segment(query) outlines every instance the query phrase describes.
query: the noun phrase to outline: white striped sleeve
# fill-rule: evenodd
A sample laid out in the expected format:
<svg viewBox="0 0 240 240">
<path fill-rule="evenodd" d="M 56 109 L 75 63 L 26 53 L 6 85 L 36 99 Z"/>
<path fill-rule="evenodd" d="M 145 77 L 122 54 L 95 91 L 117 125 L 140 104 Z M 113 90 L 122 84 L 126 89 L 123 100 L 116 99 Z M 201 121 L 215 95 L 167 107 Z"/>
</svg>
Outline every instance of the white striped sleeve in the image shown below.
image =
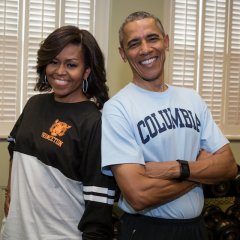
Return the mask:
<svg viewBox="0 0 240 240">
<path fill-rule="evenodd" d="M 114 202 L 115 191 L 114 190 L 110 190 L 107 188 L 100 187 L 94 186 L 85 186 L 83 187 L 84 199 L 87 200 L 92 201 L 109 204 L 112 205 Z"/>
</svg>

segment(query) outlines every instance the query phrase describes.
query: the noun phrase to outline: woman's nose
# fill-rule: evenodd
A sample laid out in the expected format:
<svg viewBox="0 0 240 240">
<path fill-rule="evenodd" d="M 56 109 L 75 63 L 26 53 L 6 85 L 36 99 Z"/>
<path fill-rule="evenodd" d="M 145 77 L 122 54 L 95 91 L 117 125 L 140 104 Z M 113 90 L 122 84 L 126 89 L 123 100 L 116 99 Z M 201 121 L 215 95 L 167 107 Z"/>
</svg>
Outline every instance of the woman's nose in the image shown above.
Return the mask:
<svg viewBox="0 0 240 240">
<path fill-rule="evenodd" d="M 66 72 L 66 70 L 64 64 L 59 64 L 56 70 L 56 72 L 60 75 L 67 73 Z"/>
</svg>

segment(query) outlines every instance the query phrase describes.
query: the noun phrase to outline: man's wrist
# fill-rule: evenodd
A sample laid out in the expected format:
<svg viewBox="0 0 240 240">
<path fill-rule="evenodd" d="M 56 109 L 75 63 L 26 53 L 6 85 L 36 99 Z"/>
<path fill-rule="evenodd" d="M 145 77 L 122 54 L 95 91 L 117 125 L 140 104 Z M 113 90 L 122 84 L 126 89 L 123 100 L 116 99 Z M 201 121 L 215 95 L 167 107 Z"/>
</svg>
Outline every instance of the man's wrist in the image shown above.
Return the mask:
<svg viewBox="0 0 240 240">
<path fill-rule="evenodd" d="M 179 160 L 175 160 L 179 163 L 180 167 L 180 175 L 177 179 L 181 181 L 188 179 L 190 175 L 190 170 L 188 162 L 189 161 L 181 160 L 177 159 Z"/>
</svg>

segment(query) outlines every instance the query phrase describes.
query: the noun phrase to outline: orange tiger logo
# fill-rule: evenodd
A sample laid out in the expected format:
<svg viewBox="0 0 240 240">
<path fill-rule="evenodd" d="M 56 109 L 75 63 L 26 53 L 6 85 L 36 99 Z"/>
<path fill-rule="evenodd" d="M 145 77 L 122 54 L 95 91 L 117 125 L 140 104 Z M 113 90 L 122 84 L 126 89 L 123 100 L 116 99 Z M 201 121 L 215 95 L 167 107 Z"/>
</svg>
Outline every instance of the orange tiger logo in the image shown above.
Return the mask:
<svg viewBox="0 0 240 240">
<path fill-rule="evenodd" d="M 63 122 L 62 122 L 57 119 L 53 124 L 50 129 L 49 129 L 52 136 L 63 136 L 65 133 L 67 129 L 71 128 L 71 126 Z"/>
</svg>

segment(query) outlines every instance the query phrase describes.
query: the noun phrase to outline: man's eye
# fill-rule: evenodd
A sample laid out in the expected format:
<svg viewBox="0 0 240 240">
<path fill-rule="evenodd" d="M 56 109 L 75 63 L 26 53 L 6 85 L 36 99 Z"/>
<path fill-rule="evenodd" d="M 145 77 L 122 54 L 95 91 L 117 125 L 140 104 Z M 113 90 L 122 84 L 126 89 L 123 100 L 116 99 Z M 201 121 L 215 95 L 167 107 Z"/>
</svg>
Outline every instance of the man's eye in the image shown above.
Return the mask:
<svg viewBox="0 0 240 240">
<path fill-rule="evenodd" d="M 129 44 L 128 47 L 129 48 L 133 48 L 138 46 L 139 44 L 139 42 L 133 42 Z"/>
<path fill-rule="evenodd" d="M 148 39 L 148 40 L 153 42 L 159 40 L 159 37 L 153 36 Z"/>
</svg>

